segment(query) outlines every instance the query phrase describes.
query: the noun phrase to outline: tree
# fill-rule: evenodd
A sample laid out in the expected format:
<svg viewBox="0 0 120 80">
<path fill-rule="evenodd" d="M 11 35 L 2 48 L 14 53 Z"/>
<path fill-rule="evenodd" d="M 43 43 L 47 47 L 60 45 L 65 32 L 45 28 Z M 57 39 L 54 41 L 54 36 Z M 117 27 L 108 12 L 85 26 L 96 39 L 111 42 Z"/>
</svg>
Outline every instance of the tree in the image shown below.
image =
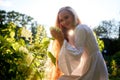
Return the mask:
<svg viewBox="0 0 120 80">
<path fill-rule="evenodd" d="M 99 26 L 96 28 L 94 30 L 99 37 L 106 38 L 118 38 L 119 34 L 118 36 L 119 32 L 119 28 L 118 23 L 113 20 L 108 20 L 110 21 L 102 21 L 100 25 L 99 23 Z"/>
<path fill-rule="evenodd" d="M 9 22 L 14 22 L 17 26 L 21 27 L 25 26 L 24 27 L 28 25 L 30 25 L 30 26 L 34 24 L 35 24 L 35 20 L 34 22 L 32 17 L 25 14 L 19 13 L 20 12 L 11 11 L 7 12 L 3 10 L 0 10 L 0 25 L 3 24 L 5 24 Z"/>
<path fill-rule="evenodd" d="M 97 28 L 94 28 L 94 33 L 95 31 L 96 35 L 100 37 L 100 36 L 104 36 L 102 35 L 107 33 L 107 30 L 103 27 L 99 25 Z"/>
<path fill-rule="evenodd" d="M 37 22 L 33 23 L 29 21 L 32 19 L 27 19 L 27 17 L 23 16 L 21 17 L 20 13 L 12 12 L 8 13 L 4 11 L 1 11 L 0 14 L 1 19 L 0 24 L 0 79 L 5 80 L 27 80 L 41 80 L 45 77 L 44 74 L 44 70 L 45 70 L 44 66 L 47 56 L 48 51 L 47 50 L 50 40 L 47 36 L 46 31 L 44 27 L 45 26 L 39 25 L 38 26 Z M 29 25 L 27 24 L 32 24 L 30 25 L 29 26 L 33 28 L 33 30 L 29 31 L 26 27 Z M 28 40 L 28 42 L 26 45 L 26 40 Z M 25 18 L 25 22 L 24 20 Z M 24 19 L 21 19 L 22 18 Z M 13 23 L 14 22 L 16 23 Z"/>
<path fill-rule="evenodd" d="M 6 20 L 6 11 L 2 10 L 0 10 L 0 25 L 2 26 L 3 25 L 5 20 Z"/>
<path fill-rule="evenodd" d="M 7 27 L 1 31 L 0 29 L 0 33 L 1 32 L 5 34 L 3 35 L 0 34 L 0 69 L 1 67 L 0 72 L 0 79 L 5 80 L 25 80 L 25 77 L 26 79 L 28 75 L 29 77 L 29 73 L 25 73 L 25 70 L 29 67 L 26 65 L 29 65 L 29 62 L 27 62 L 27 57 L 29 56 L 28 53 L 29 55 L 27 48 L 26 50 L 25 44 L 23 39 L 19 39 L 19 41 L 16 41 L 15 37 L 14 39 L 15 34 L 15 30 L 16 26 L 14 23 L 7 23 L 6 27 L 7 25 Z M 31 71 L 30 68 L 29 71 Z"/>
</svg>

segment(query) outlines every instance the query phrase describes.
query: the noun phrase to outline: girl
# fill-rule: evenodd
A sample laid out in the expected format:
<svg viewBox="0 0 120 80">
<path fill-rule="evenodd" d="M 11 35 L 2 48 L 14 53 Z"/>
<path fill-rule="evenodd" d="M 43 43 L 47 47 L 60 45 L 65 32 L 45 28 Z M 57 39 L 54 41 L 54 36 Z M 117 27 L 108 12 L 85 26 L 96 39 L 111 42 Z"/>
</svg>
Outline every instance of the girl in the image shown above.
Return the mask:
<svg viewBox="0 0 120 80">
<path fill-rule="evenodd" d="M 87 25 L 81 24 L 81 23 L 77 15 L 73 9 L 71 7 L 67 6 L 66 7 L 62 7 L 59 11 L 57 17 L 56 23 L 56 27 L 60 29 L 60 31 L 56 31 L 54 28 L 50 30 L 51 34 L 55 39 L 53 45 L 52 45 L 54 50 L 53 51 L 55 52 L 53 52 L 56 58 L 56 64 L 55 68 L 51 74 L 53 74 L 50 76 L 52 76 L 51 80 L 108 80 L 108 73 L 106 65 L 104 61 L 104 59 L 98 47 L 98 45 L 93 33 L 93 32 Z"/>
</svg>

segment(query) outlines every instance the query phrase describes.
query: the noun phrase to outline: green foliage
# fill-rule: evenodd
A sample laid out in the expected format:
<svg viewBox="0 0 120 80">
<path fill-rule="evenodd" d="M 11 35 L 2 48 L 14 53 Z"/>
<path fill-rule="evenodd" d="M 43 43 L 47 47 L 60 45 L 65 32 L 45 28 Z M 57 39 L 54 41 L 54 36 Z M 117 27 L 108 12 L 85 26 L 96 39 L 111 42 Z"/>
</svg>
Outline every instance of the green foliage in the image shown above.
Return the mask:
<svg viewBox="0 0 120 80">
<path fill-rule="evenodd" d="M 46 53 L 48 54 L 48 56 L 51 60 L 54 65 L 56 64 L 56 59 L 51 52 Z"/>
<path fill-rule="evenodd" d="M 100 51 L 102 52 L 104 48 L 104 43 L 102 39 L 101 41 L 98 37 L 97 39 Z"/>
<path fill-rule="evenodd" d="M 33 28 L 37 31 L 36 32 L 33 37 L 34 37 L 30 45 L 29 47 L 28 45 L 28 48 L 30 52 L 31 54 L 32 52 L 33 58 L 29 66 L 30 68 L 32 65 L 33 69 L 34 67 L 35 73 L 31 75 L 33 79 L 37 80 L 41 79 L 40 80 L 44 79 L 45 75 L 44 77 L 45 66 L 44 66 L 47 59 L 47 52 L 48 46 L 50 42 L 50 38 L 48 38 L 45 31 L 44 26 L 40 26 L 42 25 L 38 26 L 35 28 Z M 39 77 L 36 79 L 34 78 Z"/>
<path fill-rule="evenodd" d="M 116 61 L 114 60 L 112 60 L 111 64 L 112 74 L 110 75 L 115 76 L 117 75 L 117 68 Z"/>
<path fill-rule="evenodd" d="M 13 23 L 18 25 L 16 26 L 24 27 L 22 26 L 30 25 L 33 26 L 31 25 L 35 23 L 31 21 L 34 19 L 30 16 L 24 14 L 18 13 L 20 12 L 11 11 L 7 12 L 3 10 L 0 10 L 0 20 L 1 18 L 0 24 L 5 24 L 11 22 L 15 22 Z"/>
<path fill-rule="evenodd" d="M 47 36 L 44 26 L 40 25 L 38 25 L 35 30 L 36 32 L 36 33 L 33 37 L 33 41 L 36 43 L 40 43 L 41 42 L 43 38 L 47 37 Z"/>
<path fill-rule="evenodd" d="M 104 44 L 103 40 L 100 40 L 100 39 L 96 34 L 95 32 L 94 35 L 96 37 L 98 44 L 98 46 L 101 52 L 102 52 L 104 48 Z"/>
<path fill-rule="evenodd" d="M 28 75 L 29 77 L 29 73 L 27 74 L 25 74 L 25 69 L 29 68 L 28 67 L 28 64 L 26 58 L 28 55 L 29 57 L 26 47 L 23 46 L 25 45 L 23 40 L 21 39 L 18 43 L 14 37 L 16 35 L 12 34 L 11 35 L 11 31 L 12 33 L 16 33 L 15 32 L 16 25 L 15 27 L 14 23 L 10 23 L 12 22 L 9 23 L 5 26 L 7 27 L 3 29 L 0 31 L 4 33 L 4 35 L 0 35 L 0 69 L 1 67 L 0 74 L 0 79 L 5 80 L 25 80 L 25 77 L 26 79 Z"/>
<path fill-rule="evenodd" d="M 116 70 L 117 68 L 116 72 L 116 76 L 119 76 L 120 74 L 120 51 L 116 53 L 115 54 L 112 58 L 114 61 L 115 59 L 116 66 Z"/>
<path fill-rule="evenodd" d="M 50 38 L 48 38 L 44 27 L 45 26 L 39 25 L 38 26 L 36 22 L 35 25 L 32 21 L 32 18 L 29 16 L 22 14 L 19 13 L 14 11 L 8 12 L 7 12 L 0 10 L 0 19 L 1 17 L 0 26 L 0 80 L 2 79 L 3 80 L 40 80 L 44 79 L 45 76 L 44 75 L 45 66 L 44 65 L 46 61 L 48 56 L 47 55 L 48 52 L 47 49 L 50 42 Z M 26 26 L 30 24 L 31 24 L 30 28 L 31 26 L 33 28 L 32 32 L 28 31 L 26 27 Z"/>
<path fill-rule="evenodd" d="M 102 26 L 100 25 L 96 28 L 94 28 L 94 32 L 95 32 L 97 36 L 101 36 L 101 34 L 103 34 L 107 33 L 107 30 Z"/>
<path fill-rule="evenodd" d="M 30 38 L 32 38 L 32 33 L 24 27 L 22 27 L 20 32 L 21 36 L 22 37 L 26 40 L 24 41 L 30 41 Z"/>
<path fill-rule="evenodd" d="M 11 22 L 5 25 L 5 28 L 0 29 L 0 32 L 4 34 L 1 34 L 0 37 L 0 69 L 1 67 L 0 74 L 0 79 L 5 80 L 33 80 L 40 80 L 44 78 L 44 66 L 47 56 L 47 50 L 49 43 L 50 39 L 48 38 L 47 38 L 44 27 L 42 26 L 39 28 L 35 28 L 41 30 L 38 30 L 36 34 L 37 35 L 39 36 L 35 37 L 39 40 L 38 41 L 32 42 L 31 41 L 31 45 L 27 45 L 25 42 L 25 38 L 24 40 L 21 36 L 21 28 L 18 28 L 18 32 L 16 32 L 16 28 L 17 28 L 15 24 Z M 41 33 L 39 35 L 37 33 Z M 17 36 L 17 37 L 14 36 L 18 35 Z M 28 37 L 27 35 L 26 37 Z"/>
<path fill-rule="evenodd" d="M 24 69 L 27 69 L 27 64 L 25 58 L 25 57 L 28 55 L 24 53 L 19 51 L 20 46 L 22 44 L 17 44 L 19 47 L 15 47 L 15 45 L 12 45 L 15 43 L 11 43 L 7 41 L 6 42 L 6 38 L 5 40 L 1 35 L 0 40 L 0 69 L 1 67 L 0 74 L 0 79 L 5 80 L 9 79 L 10 80 L 18 79 L 16 80 L 24 79 L 25 79 L 25 77 L 29 76 L 26 74 L 24 74 Z"/>
<path fill-rule="evenodd" d="M 115 54 L 113 57 L 113 58 L 116 62 L 118 66 L 119 65 L 120 67 L 120 51 L 116 53 Z"/>
<path fill-rule="evenodd" d="M 115 54 L 111 56 L 112 55 L 107 55 L 106 57 L 108 58 L 105 58 L 106 61 L 109 74 L 109 80 L 120 80 L 120 58 L 119 60 L 120 56 L 120 52 L 119 52 L 115 53 Z"/>
<path fill-rule="evenodd" d="M 105 54 L 103 53 L 104 58 L 106 62 L 109 74 L 109 80 L 120 80 L 120 58 L 119 60 L 120 56 L 120 51 L 119 53 L 120 49 L 120 37 L 119 39 L 120 35 L 119 36 L 120 32 L 120 22 L 118 21 L 119 22 L 112 20 L 105 21 L 107 20 L 103 21 L 102 20 L 101 24 L 100 24 L 95 28 L 94 29 L 95 34 L 96 32 L 97 37 L 97 39 L 99 46 L 99 47 L 102 52 L 102 49 L 106 50 Z M 100 38 L 102 39 L 103 41 L 101 42 Z M 100 37 L 99 39 L 98 37 Z"/>
</svg>

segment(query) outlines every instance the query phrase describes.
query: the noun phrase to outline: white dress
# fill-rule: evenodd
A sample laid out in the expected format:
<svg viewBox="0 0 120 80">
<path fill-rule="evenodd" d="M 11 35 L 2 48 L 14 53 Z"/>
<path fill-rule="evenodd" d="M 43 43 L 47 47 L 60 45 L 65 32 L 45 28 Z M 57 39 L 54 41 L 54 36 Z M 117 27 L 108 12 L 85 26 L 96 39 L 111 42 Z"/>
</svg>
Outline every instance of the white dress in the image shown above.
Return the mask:
<svg viewBox="0 0 120 80">
<path fill-rule="evenodd" d="M 59 80 L 108 80 L 108 73 L 106 65 L 103 57 L 99 50 L 97 42 L 94 36 L 93 31 L 86 25 L 80 24 L 75 28 L 74 32 L 75 36 L 74 34 L 74 41 L 75 45 L 74 46 L 76 47 L 72 47 L 65 39 L 63 45 L 60 52 L 58 63 L 60 70 L 64 73 L 64 77 L 63 75 Z"/>
</svg>

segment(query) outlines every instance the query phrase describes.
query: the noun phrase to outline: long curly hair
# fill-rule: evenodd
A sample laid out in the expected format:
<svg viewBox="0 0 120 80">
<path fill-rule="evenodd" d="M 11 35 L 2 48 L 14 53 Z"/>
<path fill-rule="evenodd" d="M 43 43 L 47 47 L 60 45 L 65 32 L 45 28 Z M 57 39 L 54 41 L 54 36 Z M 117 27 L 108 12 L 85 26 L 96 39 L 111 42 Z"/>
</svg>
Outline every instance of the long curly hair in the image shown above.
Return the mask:
<svg viewBox="0 0 120 80">
<path fill-rule="evenodd" d="M 62 46 L 63 41 L 58 41 L 56 38 L 53 42 L 52 47 L 53 54 L 56 58 L 56 65 L 54 66 L 53 64 L 52 67 L 53 65 L 52 70 L 50 76 L 52 77 L 48 80 L 58 80 L 58 78 L 62 75 L 64 74 L 60 71 L 60 70 L 58 66 L 58 58 L 60 50 Z M 64 39 L 68 40 L 67 37 L 67 33 L 66 35 L 67 31 L 64 26 L 61 25 L 59 19 L 59 13 L 64 10 L 65 10 L 71 13 L 72 16 L 73 14 L 74 20 L 74 25 L 77 25 L 81 23 L 76 13 L 73 8 L 69 7 L 70 6 L 67 6 L 60 8 L 58 12 L 56 22 L 55 27 L 57 27 L 61 29 L 64 35 Z"/>
</svg>

